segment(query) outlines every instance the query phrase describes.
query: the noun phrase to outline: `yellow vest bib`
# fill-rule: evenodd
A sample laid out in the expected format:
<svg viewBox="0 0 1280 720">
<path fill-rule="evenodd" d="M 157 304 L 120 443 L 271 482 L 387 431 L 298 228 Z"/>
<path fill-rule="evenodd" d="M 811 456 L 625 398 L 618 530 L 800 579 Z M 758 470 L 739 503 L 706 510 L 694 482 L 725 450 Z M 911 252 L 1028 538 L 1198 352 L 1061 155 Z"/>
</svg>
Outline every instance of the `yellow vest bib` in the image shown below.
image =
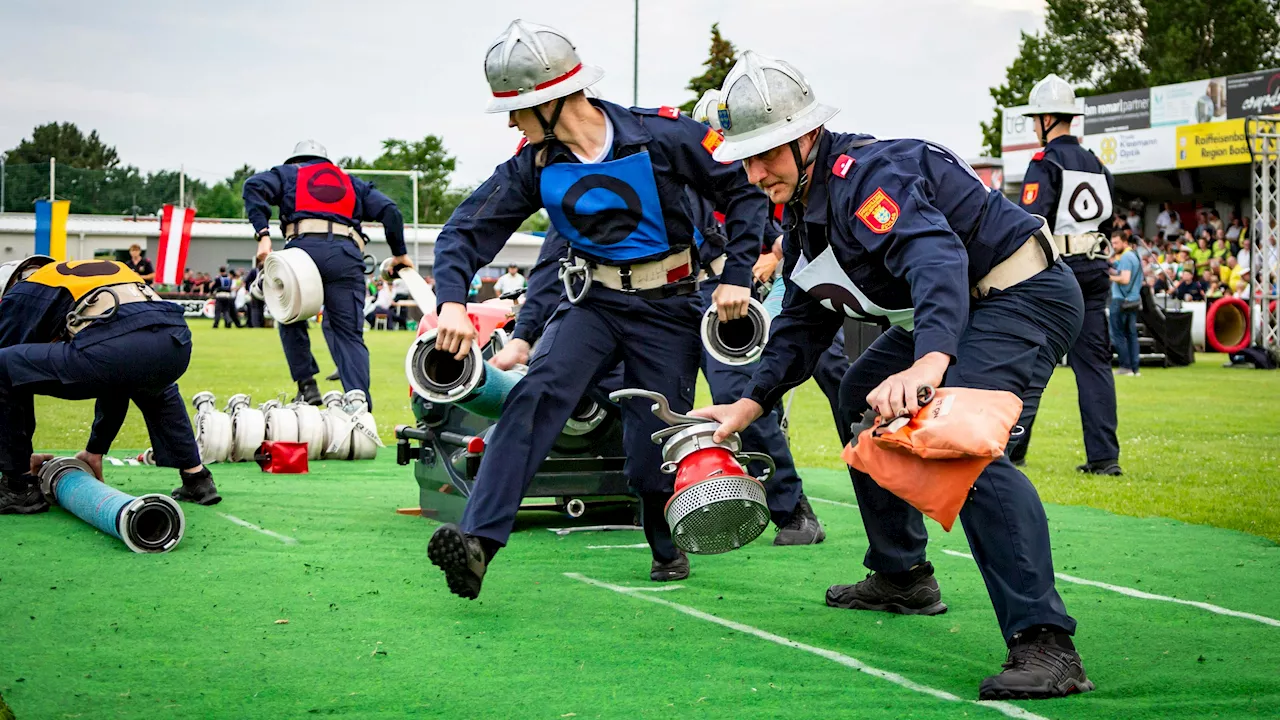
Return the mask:
<svg viewBox="0 0 1280 720">
<path fill-rule="evenodd" d="M 51 263 L 43 267 L 28 277 L 27 281 L 51 287 L 66 289 L 76 302 L 97 288 L 106 286 L 131 283 L 144 284 L 143 278 L 120 262 L 100 260 L 74 260 L 60 263 Z"/>
</svg>

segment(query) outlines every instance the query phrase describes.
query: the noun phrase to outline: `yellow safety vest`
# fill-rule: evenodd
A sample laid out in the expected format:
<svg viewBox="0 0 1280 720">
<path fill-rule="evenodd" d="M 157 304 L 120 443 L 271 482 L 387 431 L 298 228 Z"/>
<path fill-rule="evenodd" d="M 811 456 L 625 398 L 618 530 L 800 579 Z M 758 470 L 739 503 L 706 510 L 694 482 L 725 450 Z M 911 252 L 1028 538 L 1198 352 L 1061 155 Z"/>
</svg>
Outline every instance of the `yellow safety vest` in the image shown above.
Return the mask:
<svg viewBox="0 0 1280 720">
<path fill-rule="evenodd" d="M 66 289 L 76 301 L 100 287 L 123 284 L 144 284 L 144 280 L 135 272 L 120 262 L 101 260 L 74 260 L 58 263 L 51 263 L 41 268 L 27 278 L 27 281 L 51 287 Z"/>
</svg>

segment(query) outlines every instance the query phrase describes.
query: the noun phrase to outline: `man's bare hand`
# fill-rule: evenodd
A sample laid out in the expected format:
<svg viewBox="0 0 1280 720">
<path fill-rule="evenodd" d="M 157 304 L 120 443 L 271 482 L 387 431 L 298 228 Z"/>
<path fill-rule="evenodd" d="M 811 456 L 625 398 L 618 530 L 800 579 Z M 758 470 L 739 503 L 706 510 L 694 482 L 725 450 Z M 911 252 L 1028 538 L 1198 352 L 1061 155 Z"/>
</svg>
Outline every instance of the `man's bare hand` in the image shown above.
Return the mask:
<svg viewBox="0 0 1280 720">
<path fill-rule="evenodd" d="M 530 349 L 529 343 L 521 339 L 512 339 L 495 355 L 489 360 L 489 364 L 500 370 L 510 370 L 517 365 L 528 365 Z"/>
<path fill-rule="evenodd" d="M 437 326 L 436 347 L 441 350 L 452 353 L 457 360 L 463 360 L 469 352 L 476 335 L 476 329 L 467 312 L 466 306 L 460 303 L 450 302 L 444 304 L 440 309 Z"/>
<path fill-rule="evenodd" d="M 720 426 L 713 435 L 713 440 L 720 443 L 731 434 L 742 431 L 763 414 L 763 409 L 758 403 L 749 398 L 742 398 L 734 403 L 726 405 L 714 405 L 691 411 L 689 415 L 719 422 Z"/>
<path fill-rule="evenodd" d="M 75 458 L 82 461 L 90 467 L 96 479 L 102 482 L 104 481 L 103 468 L 103 455 L 91 453 L 86 450 L 83 450 L 76 454 Z"/>
</svg>

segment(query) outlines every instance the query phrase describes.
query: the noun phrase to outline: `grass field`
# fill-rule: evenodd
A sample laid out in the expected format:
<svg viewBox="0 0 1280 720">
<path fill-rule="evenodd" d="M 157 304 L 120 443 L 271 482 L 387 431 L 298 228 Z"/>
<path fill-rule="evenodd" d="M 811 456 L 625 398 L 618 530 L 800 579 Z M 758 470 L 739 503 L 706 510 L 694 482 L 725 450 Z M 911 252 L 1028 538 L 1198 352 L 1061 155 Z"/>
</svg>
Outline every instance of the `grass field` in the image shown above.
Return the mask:
<svg viewBox="0 0 1280 720">
<path fill-rule="evenodd" d="M 371 463 L 317 463 L 309 476 L 269 476 L 243 465 L 213 467 L 225 500 L 215 508 L 186 507 L 188 533 L 180 548 L 164 556 L 137 556 L 63 512 L 0 519 L 0 691 L 20 718 L 369 717 L 531 718 L 901 718 L 908 717 L 1179 718 L 1280 716 L 1280 594 L 1280 429 L 1273 406 L 1280 393 L 1280 374 L 1222 370 L 1220 356 L 1205 356 L 1192 368 L 1148 371 L 1119 385 L 1124 477 L 1084 480 L 1071 469 L 1083 459 L 1071 373 L 1060 370 L 1046 395 L 1027 469 L 1048 505 L 1061 593 L 1080 624 L 1077 642 L 1098 692 L 1048 703 L 972 704 L 980 678 L 998 669 L 1004 652 L 984 588 L 960 531 L 947 534 L 931 523 L 931 553 L 950 612 L 932 619 L 829 610 L 821 598 L 827 584 L 860 580 L 864 536 L 824 401 L 812 386 L 802 388 L 793 411 L 793 446 L 830 538 L 818 547 L 772 548 L 770 534 L 736 554 L 694 558 L 692 577 L 673 590 L 653 593 L 640 533 L 554 535 L 545 529 L 567 522 L 561 515 L 530 513 L 493 566 L 480 601 L 455 599 L 424 556 L 432 523 L 393 512 L 416 502 L 416 485 L 388 451 Z M 183 394 L 253 392 L 256 402 L 290 388 L 277 338 L 269 331 L 210 331 L 202 320 Z M 384 432 L 410 417 L 401 369 L 408 333 L 372 334 L 376 413 Z M 92 405 L 43 402 L 38 447 L 73 450 L 83 445 Z M 134 494 L 172 488 L 177 474 L 165 469 L 113 467 L 108 481 Z M 135 409 L 117 444 L 119 457 L 149 444 Z"/>
</svg>

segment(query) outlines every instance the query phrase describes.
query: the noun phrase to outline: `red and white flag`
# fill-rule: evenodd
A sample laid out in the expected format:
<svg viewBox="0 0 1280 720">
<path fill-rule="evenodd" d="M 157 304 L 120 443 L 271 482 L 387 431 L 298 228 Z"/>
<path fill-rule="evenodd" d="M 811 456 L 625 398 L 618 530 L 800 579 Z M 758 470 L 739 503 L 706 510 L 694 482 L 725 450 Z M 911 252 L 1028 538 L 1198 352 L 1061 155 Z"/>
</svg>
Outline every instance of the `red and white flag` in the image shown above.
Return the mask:
<svg viewBox="0 0 1280 720">
<path fill-rule="evenodd" d="M 195 212 L 195 208 L 184 208 L 172 205 L 164 205 L 160 226 L 159 246 L 155 261 L 156 276 L 154 282 L 158 284 L 170 284 L 175 285 L 181 283 L 191 236 L 191 230 Z"/>
</svg>

